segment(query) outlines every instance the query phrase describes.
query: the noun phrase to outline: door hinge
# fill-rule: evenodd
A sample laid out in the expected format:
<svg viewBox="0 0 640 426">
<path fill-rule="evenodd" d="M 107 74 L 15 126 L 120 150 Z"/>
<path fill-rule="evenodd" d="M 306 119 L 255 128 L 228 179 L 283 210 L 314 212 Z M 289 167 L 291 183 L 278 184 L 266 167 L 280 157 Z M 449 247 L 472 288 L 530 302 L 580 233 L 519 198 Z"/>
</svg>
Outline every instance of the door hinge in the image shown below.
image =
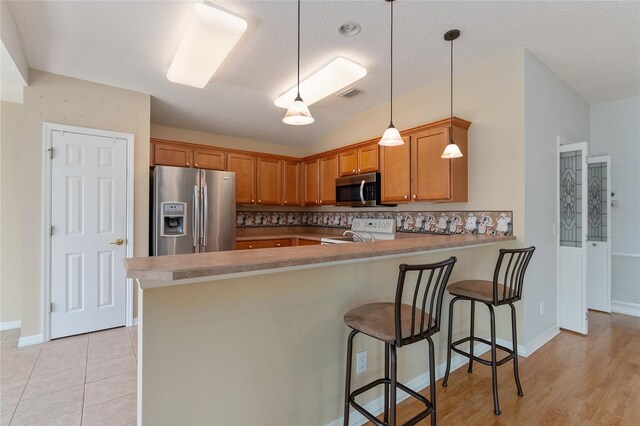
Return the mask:
<svg viewBox="0 0 640 426">
<path fill-rule="evenodd" d="M 54 149 L 53 147 L 46 150 L 49 152 L 49 158 L 52 159 L 54 158 Z"/>
<path fill-rule="evenodd" d="M 49 234 L 51 237 L 54 233 L 54 226 L 50 226 Z"/>
<path fill-rule="evenodd" d="M 50 302 L 49 311 L 50 313 L 54 311 L 54 303 L 52 302 Z"/>
</svg>

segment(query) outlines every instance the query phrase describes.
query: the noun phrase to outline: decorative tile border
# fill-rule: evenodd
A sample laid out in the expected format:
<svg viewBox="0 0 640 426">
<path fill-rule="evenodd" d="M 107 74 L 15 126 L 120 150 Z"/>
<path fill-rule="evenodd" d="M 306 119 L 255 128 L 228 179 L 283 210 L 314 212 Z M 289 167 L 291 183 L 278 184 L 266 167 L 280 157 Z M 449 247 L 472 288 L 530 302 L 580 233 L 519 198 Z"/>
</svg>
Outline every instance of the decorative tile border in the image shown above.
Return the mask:
<svg viewBox="0 0 640 426">
<path fill-rule="evenodd" d="M 388 218 L 395 219 L 397 232 L 447 234 L 513 235 L 513 213 L 509 211 L 433 211 L 399 212 L 392 211 L 384 212 L 349 211 L 339 212 L 295 212 L 279 211 L 249 212 L 237 211 L 237 228 L 275 227 L 308 226 L 350 229 L 353 218 Z"/>
</svg>

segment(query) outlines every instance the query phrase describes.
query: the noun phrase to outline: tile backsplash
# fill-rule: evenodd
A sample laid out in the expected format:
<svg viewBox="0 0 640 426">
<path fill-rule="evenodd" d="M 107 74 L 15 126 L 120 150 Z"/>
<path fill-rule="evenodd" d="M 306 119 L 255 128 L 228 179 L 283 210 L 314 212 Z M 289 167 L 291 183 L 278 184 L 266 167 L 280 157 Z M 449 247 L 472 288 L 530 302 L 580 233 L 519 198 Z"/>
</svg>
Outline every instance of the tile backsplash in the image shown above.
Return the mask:
<svg viewBox="0 0 640 426">
<path fill-rule="evenodd" d="M 350 229 L 353 218 L 391 218 L 396 220 L 396 228 L 398 232 L 419 233 L 458 234 L 512 235 L 513 229 L 513 211 L 417 211 L 399 212 L 395 211 L 383 212 L 350 211 L 338 212 L 248 211 L 237 211 L 237 228 L 279 227 L 306 226 Z"/>
</svg>

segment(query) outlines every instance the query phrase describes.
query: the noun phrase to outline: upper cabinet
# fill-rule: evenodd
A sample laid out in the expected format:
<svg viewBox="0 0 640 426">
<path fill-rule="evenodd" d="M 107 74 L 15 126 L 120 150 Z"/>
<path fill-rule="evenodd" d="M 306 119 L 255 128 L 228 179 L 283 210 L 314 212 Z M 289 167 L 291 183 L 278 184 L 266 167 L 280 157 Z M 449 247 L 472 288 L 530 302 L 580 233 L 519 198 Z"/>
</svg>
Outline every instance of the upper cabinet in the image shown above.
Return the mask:
<svg viewBox="0 0 640 426">
<path fill-rule="evenodd" d="M 283 172 L 283 161 L 276 158 L 267 158 L 257 157 L 257 164 L 256 182 L 257 190 L 257 205 L 281 205 L 283 202 L 282 198 Z"/>
<path fill-rule="evenodd" d="M 454 124 L 454 139 L 464 156 L 456 159 L 444 159 L 440 157 L 449 141 L 449 120 L 443 120 L 434 124 L 403 132 L 405 144 L 397 147 L 381 147 L 382 203 L 401 203 L 415 201 L 456 202 L 466 202 L 468 198 L 468 151 L 467 134 L 470 123 L 456 118 Z"/>
<path fill-rule="evenodd" d="M 319 159 L 316 158 L 311 160 L 306 160 L 304 163 L 304 205 L 309 206 L 319 205 L 320 196 L 320 176 Z"/>
<path fill-rule="evenodd" d="M 229 153 L 227 161 L 227 170 L 236 173 L 236 204 L 254 204 L 256 199 L 256 157 L 254 156 L 234 153 Z"/>
<path fill-rule="evenodd" d="M 152 152 L 153 156 L 152 159 L 152 165 L 160 165 L 180 167 L 191 167 L 192 157 L 192 148 L 187 145 L 166 143 L 154 143 Z"/>
<path fill-rule="evenodd" d="M 283 205 L 301 205 L 301 176 L 300 172 L 301 168 L 301 163 L 297 161 L 284 160 L 283 183 Z"/>
<path fill-rule="evenodd" d="M 347 149 L 339 153 L 339 176 L 348 176 L 358 174 L 378 171 L 378 145 L 376 141 L 362 146 Z"/>
<path fill-rule="evenodd" d="M 193 148 L 193 167 L 212 170 L 225 170 L 226 166 L 226 155 L 223 151 L 216 149 L 200 147 Z"/>
<path fill-rule="evenodd" d="M 338 176 L 338 154 L 332 155 L 320 158 L 320 196 L 319 205 L 334 205 L 336 202 L 336 179 Z"/>
</svg>

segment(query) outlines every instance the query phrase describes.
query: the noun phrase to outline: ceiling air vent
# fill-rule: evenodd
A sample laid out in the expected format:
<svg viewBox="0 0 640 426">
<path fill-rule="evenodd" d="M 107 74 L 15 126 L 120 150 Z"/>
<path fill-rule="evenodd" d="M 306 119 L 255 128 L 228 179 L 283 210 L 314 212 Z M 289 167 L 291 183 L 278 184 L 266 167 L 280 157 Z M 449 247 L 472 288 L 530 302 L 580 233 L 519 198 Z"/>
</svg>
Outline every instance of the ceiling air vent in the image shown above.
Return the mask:
<svg viewBox="0 0 640 426">
<path fill-rule="evenodd" d="M 359 90 L 352 87 L 351 87 L 337 94 L 337 96 L 342 97 L 350 98 L 360 93 L 360 91 Z"/>
</svg>

